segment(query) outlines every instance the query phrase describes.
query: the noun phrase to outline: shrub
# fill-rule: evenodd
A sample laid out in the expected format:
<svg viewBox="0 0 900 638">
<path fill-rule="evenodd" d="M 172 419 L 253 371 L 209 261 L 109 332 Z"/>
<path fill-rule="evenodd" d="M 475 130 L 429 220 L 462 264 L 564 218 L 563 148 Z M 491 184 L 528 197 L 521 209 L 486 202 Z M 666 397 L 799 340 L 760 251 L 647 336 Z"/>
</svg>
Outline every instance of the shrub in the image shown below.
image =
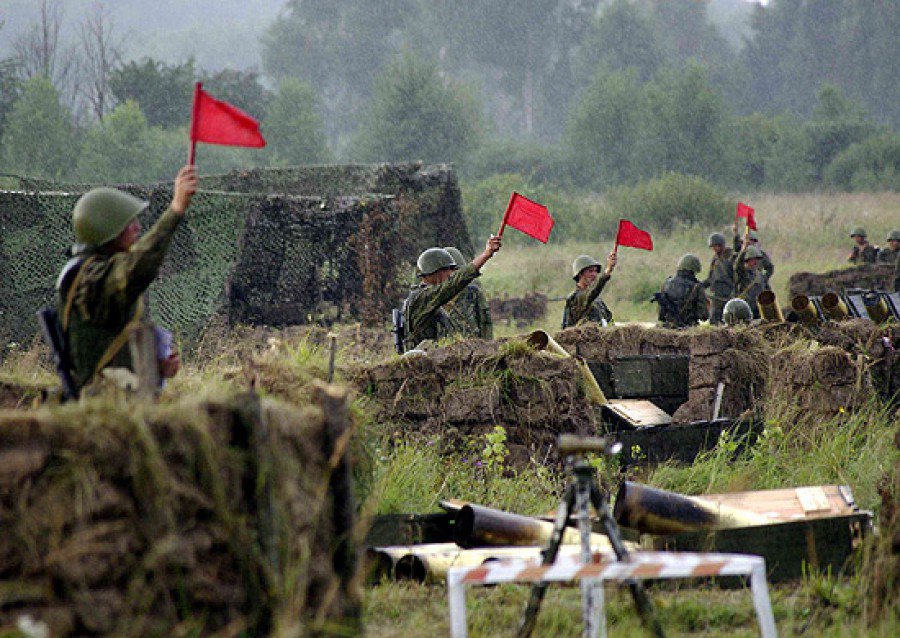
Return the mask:
<svg viewBox="0 0 900 638">
<path fill-rule="evenodd" d="M 868 139 L 850 146 L 834 158 L 825 171 L 825 180 L 827 184 L 849 191 L 872 190 L 900 190 L 900 135 L 885 135 Z"/>
<path fill-rule="evenodd" d="M 564 159 L 561 149 L 534 142 L 523 142 L 512 140 L 496 140 L 487 142 L 474 152 L 461 168 L 461 175 L 472 180 L 484 179 L 493 175 L 514 173 L 526 176 L 529 182 L 537 184 L 549 184 L 564 186 L 571 183 L 571 167 Z"/>
</svg>

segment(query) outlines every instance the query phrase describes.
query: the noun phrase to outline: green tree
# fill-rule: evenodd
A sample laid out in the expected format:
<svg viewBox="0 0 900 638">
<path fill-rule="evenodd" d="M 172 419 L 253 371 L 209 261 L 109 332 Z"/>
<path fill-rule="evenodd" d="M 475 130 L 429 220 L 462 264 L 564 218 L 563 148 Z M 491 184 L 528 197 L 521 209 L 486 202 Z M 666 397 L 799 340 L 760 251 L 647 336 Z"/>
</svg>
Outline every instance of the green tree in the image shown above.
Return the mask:
<svg viewBox="0 0 900 638">
<path fill-rule="evenodd" d="M 174 127 L 186 125 L 191 106 L 195 76 L 194 62 L 191 60 L 179 65 L 169 65 L 151 58 L 146 58 L 139 62 L 133 60 L 112 71 L 110 75 L 110 88 L 119 102 L 133 100 L 138 104 L 151 126 Z"/>
<path fill-rule="evenodd" d="M 243 71 L 230 69 L 226 69 L 213 73 L 202 73 L 200 79 L 203 84 L 203 88 L 218 99 L 223 100 L 240 108 L 257 119 L 262 119 L 272 95 L 260 82 L 260 73 L 254 70 Z"/>
<path fill-rule="evenodd" d="M 320 104 L 314 89 L 306 82 L 297 79 L 289 78 L 282 81 L 277 92 L 269 104 L 263 122 L 263 126 L 274 163 L 291 165 L 326 162 L 330 159 L 330 154 L 326 145 Z"/>
<path fill-rule="evenodd" d="M 808 161 L 807 138 L 802 129 L 802 124 L 794 115 L 780 115 L 772 118 L 756 112 L 755 114 L 736 118 L 732 130 L 732 139 L 729 147 L 732 158 L 729 163 L 734 172 L 728 181 L 739 188 L 752 189 L 768 188 L 780 191 L 800 191 L 810 186 L 813 175 L 812 167 Z"/>
<path fill-rule="evenodd" d="M 14 59 L 10 58 L 0 61 L 0 139 L 2 139 L 3 132 L 5 127 L 6 119 L 14 104 L 21 94 L 22 83 L 18 76 L 18 71 Z"/>
<path fill-rule="evenodd" d="M 4 169 L 9 172 L 23 175 L 56 179 L 64 179 L 72 173 L 72 167 L 77 154 L 75 133 L 70 112 L 61 104 L 59 95 L 50 80 L 42 76 L 35 76 L 23 83 L 21 96 L 14 103 L 6 121 L 6 126 L 2 140 L 2 154 Z"/>
<path fill-rule="evenodd" d="M 115 108 L 110 114 L 86 133 L 77 171 L 79 178 L 87 182 L 138 183 L 163 179 L 162 162 L 162 149 L 156 144 L 145 116 L 136 102 L 130 100 Z"/>
<path fill-rule="evenodd" d="M 366 161 L 403 161 L 420 160 L 428 162 L 452 161 L 461 162 L 475 145 L 479 124 L 478 109 L 473 98 L 465 91 L 451 84 L 444 85 L 434 65 L 421 62 L 410 55 L 405 55 L 387 68 L 375 83 L 373 99 L 354 155 Z"/>
</svg>

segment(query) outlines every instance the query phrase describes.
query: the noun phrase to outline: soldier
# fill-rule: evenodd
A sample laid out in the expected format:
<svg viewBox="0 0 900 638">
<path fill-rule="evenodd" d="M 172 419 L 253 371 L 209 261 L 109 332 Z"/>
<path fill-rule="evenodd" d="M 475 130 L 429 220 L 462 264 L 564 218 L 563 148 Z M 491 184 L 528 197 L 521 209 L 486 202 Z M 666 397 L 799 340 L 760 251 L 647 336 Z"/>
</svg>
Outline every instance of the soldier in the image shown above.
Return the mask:
<svg viewBox="0 0 900 638">
<path fill-rule="evenodd" d="M 888 247 L 883 247 L 879 250 L 876 262 L 882 264 L 894 265 L 900 255 L 900 229 L 894 229 L 887 236 Z"/>
<path fill-rule="evenodd" d="M 572 327 L 588 321 L 593 321 L 605 326 L 612 322 L 612 313 L 599 296 L 609 279 L 618 259 L 614 251 L 608 255 L 604 273 L 600 273 L 601 263 L 586 255 L 580 255 L 574 260 L 572 265 L 573 279 L 576 283 L 576 289 L 567 297 L 563 315 L 562 328 Z"/>
<path fill-rule="evenodd" d="M 876 263 L 877 258 L 878 248 L 868 243 L 865 229 L 861 227 L 855 227 L 849 235 L 854 240 L 856 244 L 848 257 L 849 262 L 855 264 L 869 264 Z"/>
<path fill-rule="evenodd" d="M 458 295 L 444 306 L 445 310 L 452 316 L 454 315 L 465 328 L 462 334 L 467 337 L 487 339 L 493 339 L 493 327 L 489 304 L 478 282 L 473 281 Z M 463 255 L 457 248 L 449 246 L 444 248 L 451 255 L 458 267 L 467 263 Z"/>
<path fill-rule="evenodd" d="M 459 315 L 452 315 L 445 310 L 444 306 L 462 292 L 480 273 L 480 269 L 501 248 L 501 238 L 492 236 L 486 243 L 484 251 L 469 264 L 459 267 L 451 254 L 442 248 L 430 248 L 421 253 L 417 261 L 418 273 L 421 282 L 413 287 L 403 306 L 403 312 L 408 332 L 405 345 L 406 350 L 411 349 L 427 338 L 434 340 L 457 334 L 465 334 L 466 327 L 460 320 Z"/>
<path fill-rule="evenodd" d="M 726 324 L 730 326 L 736 325 L 742 323 L 750 323 L 753 319 L 753 313 L 749 304 L 743 299 L 737 298 L 733 298 L 726 303 L 723 312 L 723 319 Z"/>
<path fill-rule="evenodd" d="M 73 376 L 80 389 L 102 375 L 120 385 L 133 382 L 134 376 L 128 340 L 129 334 L 143 319 L 141 297 L 156 277 L 176 229 L 181 222 L 197 188 L 197 176 L 193 166 L 185 166 L 178 172 L 170 205 L 150 230 L 142 238 L 138 215 L 148 208 L 148 203 L 119 190 L 108 188 L 94 188 L 78 200 L 73 211 L 73 228 L 78 243 L 73 250 L 75 257 L 66 264 L 57 282 L 59 311 L 62 328 L 67 337 L 73 365 Z M 162 379 L 174 376 L 180 367 L 179 354 L 170 352 L 159 358 L 159 372 Z"/>
<path fill-rule="evenodd" d="M 761 256 L 761 264 L 767 283 L 774 274 L 775 269 L 772 261 L 765 251 L 761 248 L 759 244 L 757 231 L 748 228 L 746 237 L 749 239 L 750 245 L 756 246 L 760 250 Z M 739 235 L 737 231 L 737 222 L 733 227 L 733 249 L 735 254 L 741 251 L 743 247 L 743 240 Z"/>
<path fill-rule="evenodd" d="M 702 283 L 698 281 L 696 276 L 702 268 L 699 258 L 695 255 L 689 253 L 682 256 L 677 265 L 676 276 L 667 278 L 660 293 L 654 297 L 659 302 L 659 321 L 668 327 L 680 328 L 692 326 L 707 318 L 709 313 L 708 302 Z"/>
<path fill-rule="evenodd" d="M 749 304 L 754 320 L 760 317 L 757 299 L 760 293 L 769 288 L 766 276 L 761 265 L 762 257 L 761 251 L 747 241 L 743 250 L 739 253 L 734 262 L 735 282 L 735 296 L 744 300 Z"/>
<path fill-rule="evenodd" d="M 720 233 L 712 233 L 708 239 L 708 246 L 713 250 L 714 254 L 708 277 L 703 283 L 705 288 L 710 288 L 710 308 L 709 323 L 719 325 L 722 321 L 722 312 L 727 301 L 734 295 L 734 272 L 732 263 L 734 259 L 734 252 L 725 245 L 725 237 Z"/>
</svg>

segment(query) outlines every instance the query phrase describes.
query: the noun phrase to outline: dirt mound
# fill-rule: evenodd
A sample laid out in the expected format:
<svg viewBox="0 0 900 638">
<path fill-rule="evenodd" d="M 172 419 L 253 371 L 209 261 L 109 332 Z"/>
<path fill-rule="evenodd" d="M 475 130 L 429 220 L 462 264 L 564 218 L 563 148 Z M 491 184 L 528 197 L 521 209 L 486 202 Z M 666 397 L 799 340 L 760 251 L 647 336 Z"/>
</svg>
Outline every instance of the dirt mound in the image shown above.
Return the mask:
<svg viewBox="0 0 900 638">
<path fill-rule="evenodd" d="M 820 296 L 830 291 L 841 293 L 848 288 L 855 288 L 885 290 L 892 290 L 893 266 L 880 264 L 862 264 L 862 265 L 820 273 L 799 272 L 791 276 L 789 280 L 789 293 L 791 297 L 800 294 L 808 296 Z"/>
<path fill-rule="evenodd" d="M 350 538 L 354 513 L 343 451 L 350 426 L 345 396 L 325 387 L 315 391 L 316 403 L 303 409 L 245 394 L 225 401 L 159 406 L 94 401 L 48 411 L 0 413 L 0 633 L 26 622 L 46 623 L 52 636 L 261 635 L 282 631 L 292 633 L 329 623 L 357 628 L 360 600 L 355 585 L 356 558 Z"/>
<path fill-rule="evenodd" d="M 548 296 L 540 293 L 530 293 L 520 297 L 510 297 L 506 295 L 499 297 L 492 297 L 489 302 L 492 318 L 495 323 L 505 321 L 508 325 L 514 323 L 519 329 L 543 319 L 547 311 Z"/>
</svg>

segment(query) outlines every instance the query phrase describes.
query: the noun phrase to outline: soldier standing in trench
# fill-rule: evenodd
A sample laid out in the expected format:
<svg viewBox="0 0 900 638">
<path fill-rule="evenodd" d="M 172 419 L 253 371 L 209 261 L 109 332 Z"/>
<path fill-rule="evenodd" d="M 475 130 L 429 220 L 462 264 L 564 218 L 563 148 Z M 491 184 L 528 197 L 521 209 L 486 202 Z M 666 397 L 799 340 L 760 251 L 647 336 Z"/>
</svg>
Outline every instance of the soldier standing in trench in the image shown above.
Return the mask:
<svg viewBox="0 0 900 638">
<path fill-rule="evenodd" d="M 768 254 L 759 246 L 758 234 L 756 230 L 751 229 L 747 229 L 746 238 L 749 240 L 749 244 L 756 247 L 761 252 L 760 264 L 765 276 L 767 284 L 774 275 L 775 269 L 774 265 Z M 736 255 L 742 250 L 744 241 L 738 234 L 737 221 L 733 226 L 733 250 Z"/>
<path fill-rule="evenodd" d="M 744 247 L 734 260 L 735 290 L 735 297 L 745 300 L 750 307 L 754 319 L 759 319 L 760 315 L 757 299 L 760 293 L 769 288 L 768 281 L 762 263 L 762 251 L 750 244 L 749 240 L 745 240 Z"/>
<path fill-rule="evenodd" d="M 878 248 L 874 246 L 867 241 L 867 234 L 865 229 L 861 227 L 855 227 L 850 234 L 850 238 L 854 240 L 855 244 L 848 258 L 849 262 L 855 264 L 871 264 L 876 263 L 878 251 Z"/>
<path fill-rule="evenodd" d="M 702 269 L 699 258 L 695 255 L 689 253 L 682 256 L 677 265 L 675 276 L 667 278 L 658 296 L 653 297 L 659 302 L 659 321 L 667 327 L 680 328 L 694 326 L 709 316 L 708 302 L 702 283 L 697 280 L 696 276 Z"/>
<path fill-rule="evenodd" d="M 900 257 L 900 229 L 894 229 L 888 234 L 887 239 L 888 245 L 880 249 L 877 258 L 876 263 L 881 264 L 894 265 Z"/>
<path fill-rule="evenodd" d="M 413 287 L 403 306 L 403 312 L 408 332 L 404 346 L 406 350 L 410 350 L 426 339 L 434 340 L 465 333 L 465 325 L 445 310 L 444 306 L 462 292 L 476 278 L 480 275 L 480 270 L 484 265 L 501 247 L 501 236 L 492 236 L 486 243 L 484 251 L 469 264 L 459 267 L 450 253 L 441 247 L 430 248 L 421 253 L 417 261 L 418 273 L 421 282 Z"/>
<path fill-rule="evenodd" d="M 732 250 L 726 246 L 725 237 L 720 233 L 712 233 L 708 239 L 708 246 L 713 250 L 714 254 L 708 277 L 703 283 L 705 287 L 710 289 L 710 309 L 709 320 L 710 324 L 721 324 L 724 307 L 727 302 L 734 294 L 734 270 L 733 266 L 734 254 Z"/>
<path fill-rule="evenodd" d="M 578 325 L 584 322 L 591 321 L 606 325 L 612 322 L 612 313 L 600 297 L 601 292 L 609 280 L 617 262 L 617 256 L 615 252 L 611 252 L 608 256 L 604 272 L 600 273 L 600 262 L 587 255 L 580 255 L 574 261 L 572 266 L 573 278 L 576 283 L 576 288 L 567 298 L 563 314 L 562 329 Z"/>
<path fill-rule="evenodd" d="M 483 291 L 477 281 L 473 281 L 459 294 L 444 306 L 446 311 L 464 326 L 462 334 L 470 338 L 493 339 L 493 326 L 489 304 Z M 449 246 L 444 249 L 452 256 L 456 264 L 460 267 L 467 263 L 461 252 L 457 248 Z"/>
</svg>

